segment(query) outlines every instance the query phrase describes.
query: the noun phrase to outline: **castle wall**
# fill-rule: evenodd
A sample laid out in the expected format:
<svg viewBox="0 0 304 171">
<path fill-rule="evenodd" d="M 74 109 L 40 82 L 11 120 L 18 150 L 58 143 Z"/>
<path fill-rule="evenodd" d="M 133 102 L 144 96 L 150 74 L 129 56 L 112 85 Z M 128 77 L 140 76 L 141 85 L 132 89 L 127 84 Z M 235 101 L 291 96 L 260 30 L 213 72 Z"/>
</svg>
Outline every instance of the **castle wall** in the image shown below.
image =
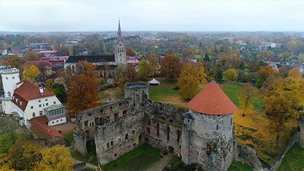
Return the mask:
<svg viewBox="0 0 304 171">
<path fill-rule="evenodd" d="M 98 160 L 101 164 L 105 164 L 132 150 L 139 145 L 140 141 L 140 137 L 143 132 L 144 124 L 143 120 L 144 116 L 144 112 L 136 111 L 123 116 L 116 122 L 110 122 L 96 128 L 97 130 L 95 138 L 96 152 Z"/>
<path fill-rule="evenodd" d="M 168 122 L 168 121 L 164 123 L 164 120 L 152 118 L 151 120 L 150 118 L 146 120 L 145 131 L 145 142 L 155 147 L 167 152 L 172 153 L 179 156 L 181 153 L 181 142 L 182 142 L 181 138 L 182 131 L 181 133 L 181 128 L 177 124 Z"/>
</svg>

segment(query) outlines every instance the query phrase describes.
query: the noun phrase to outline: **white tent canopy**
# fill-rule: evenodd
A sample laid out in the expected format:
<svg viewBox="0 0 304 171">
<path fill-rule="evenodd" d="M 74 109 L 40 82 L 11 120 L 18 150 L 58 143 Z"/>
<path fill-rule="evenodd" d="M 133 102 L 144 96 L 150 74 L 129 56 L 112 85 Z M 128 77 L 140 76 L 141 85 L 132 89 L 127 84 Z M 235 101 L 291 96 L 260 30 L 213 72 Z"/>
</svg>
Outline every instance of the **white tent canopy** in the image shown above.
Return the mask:
<svg viewBox="0 0 304 171">
<path fill-rule="evenodd" d="M 153 78 L 150 82 L 149 80 L 149 85 L 160 85 L 160 82 L 157 80 Z"/>
</svg>

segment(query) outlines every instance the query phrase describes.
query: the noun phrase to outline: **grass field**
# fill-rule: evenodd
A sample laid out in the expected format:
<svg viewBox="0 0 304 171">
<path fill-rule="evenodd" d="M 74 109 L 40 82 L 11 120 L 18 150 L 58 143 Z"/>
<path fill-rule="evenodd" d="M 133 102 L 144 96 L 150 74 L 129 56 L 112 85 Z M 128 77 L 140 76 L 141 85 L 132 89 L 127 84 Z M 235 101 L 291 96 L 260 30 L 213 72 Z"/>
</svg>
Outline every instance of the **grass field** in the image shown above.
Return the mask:
<svg viewBox="0 0 304 171">
<path fill-rule="evenodd" d="M 171 97 L 175 98 L 179 96 L 178 91 L 173 89 L 176 87 L 177 83 L 176 81 L 170 82 L 166 80 L 162 79 L 158 79 L 161 83 L 161 85 L 159 86 L 150 86 L 149 89 L 149 96 L 152 101 L 165 101 L 165 99 L 167 99 Z"/>
<path fill-rule="evenodd" d="M 66 142 L 66 146 L 68 147 L 72 145 L 74 141 L 73 133 L 68 133 L 70 134 L 63 134 L 64 138 Z"/>
<path fill-rule="evenodd" d="M 279 169 L 277 170 L 282 171 L 296 171 L 303 170 L 304 168 L 304 149 L 302 149 L 299 145 L 295 144 L 286 154 L 283 160 Z"/>
<path fill-rule="evenodd" d="M 237 161 L 233 161 L 231 165 L 228 170 L 229 171 L 251 171 L 253 170 L 249 165 L 241 163 L 242 162 Z"/>
<path fill-rule="evenodd" d="M 127 153 L 120 157 L 116 160 L 109 163 L 102 167 L 104 171 L 105 170 L 117 170 L 115 171 L 124 170 L 144 170 L 148 168 L 154 163 L 161 159 L 161 154 L 160 156 L 161 151 L 157 149 L 146 144 L 143 145 Z"/>
</svg>

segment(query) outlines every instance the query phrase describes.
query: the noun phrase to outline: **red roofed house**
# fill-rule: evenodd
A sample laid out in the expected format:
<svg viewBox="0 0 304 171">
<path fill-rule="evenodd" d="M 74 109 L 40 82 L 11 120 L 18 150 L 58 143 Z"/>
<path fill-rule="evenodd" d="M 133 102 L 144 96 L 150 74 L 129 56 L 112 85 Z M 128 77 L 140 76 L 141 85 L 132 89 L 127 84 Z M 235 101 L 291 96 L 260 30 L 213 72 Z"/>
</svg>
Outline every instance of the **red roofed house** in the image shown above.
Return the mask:
<svg viewBox="0 0 304 171">
<path fill-rule="evenodd" d="M 27 61 L 24 65 L 23 63 L 23 67 L 28 66 L 34 65 L 34 66 L 38 68 L 41 74 L 39 75 L 52 75 L 52 64 L 48 61 L 43 60 L 41 61 Z"/>
<path fill-rule="evenodd" d="M 14 92 L 12 100 L 14 111 L 18 114 L 20 119 L 19 121 L 21 125 L 25 125 L 28 129 L 30 125 L 29 120 L 36 117 L 46 115 L 49 121 L 48 124 L 50 126 L 60 124 L 66 122 L 65 108 L 58 99 L 56 95 L 46 90 L 45 89 L 27 81 L 19 83 Z"/>
<path fill-rule="evenodd" d="M 62 134 L 61 134 L 56 130 L 55 130 L 48 126 L 48 122 L 49 122 L 48 118 L 44 115 L 36 117 L 30 119 L 30 129 L 34 136 L 42 138 L 41 137 L 48 139 L 53 140 L 63 139 L 64 138 Z"/>
<path fill-rule="evenodd" d="M 182 159 L 184 163 L 189 164 L 196 163 L 201 165 L 206 170 L 227 170 L 236 156 L 237 147 L 236 138 L 233 131 L 233 113 L 237 111 L 237 107 L 233 103 L 222 90 L 218 84 L 212 81 L 198 94 L 188 103 L 189 111 L 183 114 L 184 118 L 184 125 L 182 135 L 182 140 L 183 138 L 181 149 Z"/>
</svg>

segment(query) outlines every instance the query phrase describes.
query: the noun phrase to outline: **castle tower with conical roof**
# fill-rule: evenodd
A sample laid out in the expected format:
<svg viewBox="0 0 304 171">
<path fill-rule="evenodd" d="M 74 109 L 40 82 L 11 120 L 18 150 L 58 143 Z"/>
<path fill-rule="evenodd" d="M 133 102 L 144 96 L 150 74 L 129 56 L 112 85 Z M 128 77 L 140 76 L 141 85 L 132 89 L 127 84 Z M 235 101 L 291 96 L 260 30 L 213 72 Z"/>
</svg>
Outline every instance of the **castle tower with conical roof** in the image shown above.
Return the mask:
<svg viewBox="0 0 304 171">
<path fill-rule="evenodd" d="M 222 90 L 218 84 L 212 81 L 197 95 L 188 103 L 189 111 L 183 114 L 184 116 L 184 124 L 182 130 L 182 142 L 181 153 L 183 162 L 187 164 L 200 164 L 204 170 L 227 170 L 235 158 L 235 153 L 237 144 L 236 142 L 236 138 L 233 132 L 233 113 L 237 111 L 237 107 L 233 103 Z"/>
<path fill-rule="evenodd" d="M 119 20 L 118 27 L 117 38 L 115 46 L 115 61 L 117 64 L 126 65 L 127 65 L 126 51 L 126 47 L 123 40 L 120 24 L 120 22 Z"/>
</svg>

